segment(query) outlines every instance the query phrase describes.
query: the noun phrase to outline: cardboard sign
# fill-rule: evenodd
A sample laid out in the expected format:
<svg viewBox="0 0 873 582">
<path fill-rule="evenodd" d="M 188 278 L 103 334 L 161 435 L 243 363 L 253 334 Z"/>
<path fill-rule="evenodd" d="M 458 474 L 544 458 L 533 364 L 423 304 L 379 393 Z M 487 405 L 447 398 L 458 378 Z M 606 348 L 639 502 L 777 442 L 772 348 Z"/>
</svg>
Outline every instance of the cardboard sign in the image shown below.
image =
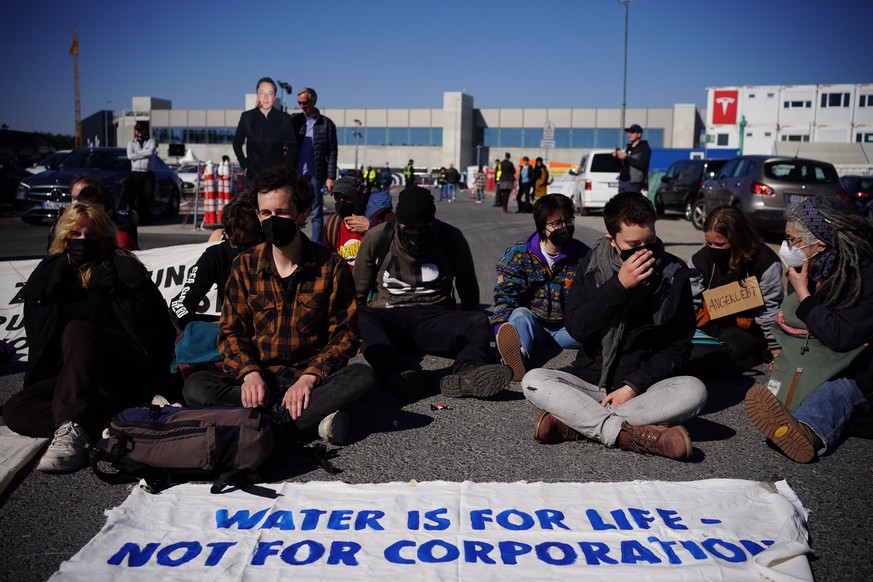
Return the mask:
<svg viewBox="0 0 873 582">
<path fill-rule="evenodd" d="M 703 292 L 704 304 L 709 313 L 712 320 L 738 313 L 764 305 L 763 299 L 757 279 L 751 276 L 742 281 L 729 283 Z"/>
</svg>

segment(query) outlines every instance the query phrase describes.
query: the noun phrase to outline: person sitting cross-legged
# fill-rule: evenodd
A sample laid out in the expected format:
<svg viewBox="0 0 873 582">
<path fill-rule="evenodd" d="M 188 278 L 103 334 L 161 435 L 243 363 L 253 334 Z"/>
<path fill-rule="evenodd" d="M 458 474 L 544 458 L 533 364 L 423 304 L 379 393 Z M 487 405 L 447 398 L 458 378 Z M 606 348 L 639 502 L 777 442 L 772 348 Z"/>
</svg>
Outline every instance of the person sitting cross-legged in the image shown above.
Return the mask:
<svg viewBox="0 0 873 582">
<path fill-rule="evenodd" d="M 542 410 L 534 428 L 534 438 L 544 444 L 587 438 L 611 447 L 683 460 L 691 457 L 691 440 L 682 423 L 701 413 L 707 398 L 706 386 L 697 378 L 679 375 L 690 354 L 695 321 L 689 278 L 693 272 L 680 259 L 667 253 L 655 230 L 656 213 L 651 203 L 643 195 L 628 192 L 616 195 L 604 206 L 603 215 L 608 233 L 580 263 L 568 295 L 565 322 L 568 333 L 582 344 L 574 363 L 560 370 L 536 369 L 527 373 L 521 381 L 525 397 Z"/>
<path fill-rule="evenodd" d="M 550 194 L 538 199 L 533 206 L 533 215 L 536 231 L 527 237 L 512 244 L 497 264 L 497 279 L 494 289 L 494 314 L 491 320 L 495 327 L 497 348 L 504 362 L 513 369 L 513 381 L 520 381 L 526 371 L 526 364 L 538 346 L 577 349 L 582 345 L 570 336 L 564 326 L 564 314 L 567 293 L 575 275 L 578 261 L 590 252 L 590 248 L 574 238 L 574 207 L 571 199 L 559 194 Z"/>
</svg>

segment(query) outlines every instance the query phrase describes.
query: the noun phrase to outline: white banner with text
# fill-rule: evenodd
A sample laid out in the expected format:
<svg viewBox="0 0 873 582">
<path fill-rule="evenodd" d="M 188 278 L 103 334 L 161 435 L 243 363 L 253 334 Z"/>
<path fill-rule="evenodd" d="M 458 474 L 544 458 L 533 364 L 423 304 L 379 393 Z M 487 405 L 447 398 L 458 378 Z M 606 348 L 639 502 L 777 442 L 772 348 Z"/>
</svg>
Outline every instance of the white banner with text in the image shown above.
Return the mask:
<svg viewBox="0 0 873 582">
<path fill-rule="evenodd" d="M 807 513 L 786 482 L 770 483 L 725 479 L 686 482 L 564 483 L 464 483 L 441 482 L 353 485 L 336 482 L 284 483 L 270 485 L 280 494 L 273 500 L 237 491 L 214 496 L 207 485 L 180 485 L 154 495 L 137 488 L 120 507 L 110 510 L 103 530 L 55 573 L 51 580 L 375 580 L 525 580 L 574 579 L 622 581 L 775 580 L 813 580 L 807 560 Z"/>
</svg>

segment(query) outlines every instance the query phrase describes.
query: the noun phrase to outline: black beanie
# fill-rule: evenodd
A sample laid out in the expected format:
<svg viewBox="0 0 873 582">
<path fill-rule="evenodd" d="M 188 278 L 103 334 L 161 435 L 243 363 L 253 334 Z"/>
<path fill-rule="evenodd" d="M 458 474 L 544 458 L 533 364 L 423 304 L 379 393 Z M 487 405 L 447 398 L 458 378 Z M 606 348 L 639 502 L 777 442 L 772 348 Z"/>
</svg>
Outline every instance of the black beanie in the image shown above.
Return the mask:
<svg viewBox="0 0 873 582">
<path fill-rule="evenodd" d="M 436 209 L 433 196 L 429 190 L 416 185 L 408 185 L 399 195 L 396 213 L 398 222 L 404 225 L 418 225 L 429 224 L 434 221 Z"/>
</svg>

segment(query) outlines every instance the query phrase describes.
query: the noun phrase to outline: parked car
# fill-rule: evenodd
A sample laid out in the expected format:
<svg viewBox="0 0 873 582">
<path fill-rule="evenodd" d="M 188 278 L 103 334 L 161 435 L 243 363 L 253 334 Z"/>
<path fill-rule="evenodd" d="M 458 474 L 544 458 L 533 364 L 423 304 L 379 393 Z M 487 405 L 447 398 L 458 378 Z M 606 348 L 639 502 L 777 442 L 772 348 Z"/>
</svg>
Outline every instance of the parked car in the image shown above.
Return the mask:
<svg viewBox="0 0 873 582">
<path fill-rule="evenodd" d="M 81 148 L 70 153 L 54 169 L 22 179 L 15 195 L 15 209 L 24 222 L 36 225 L 43 220 L 54 220 L 62 210 L 71 204 L 69 187 L 74 177 L 84 174 L 95 174 L 113 195 L 117 205 L 122 198 L 131 170 L 131 163 L 124 148 Z M 181 197 L 181 184 L 177 175 L 160 158 L 155 158 L 155 195 L 151 208 L 152 214 L 162 214 L 168 217 L 178 216 Z"/>
<path fill-rule="evenodd" d="M 662 178 L 654 198 L 655 207 L 659 215 L 663 215 L 667 210 L 682 212 L 687 220 L 694 221 L 697 227 L 702 229 L 705 213 L 702 198 L 702 189 L 705 181 L 714 177 L 716 173 L 729 160 L 723 159 L 687 159 L 677 161 L 672 164 Z"/>
<path fill-rule="evenodd" d="M 849 200 L 865 217 L 873 219 L 873 176 L 848 175 L 841 178 L 841 183 L 847 194 Z"/>
<path fill-rule="evenodd" d="M 707 216 L 715 208 L 722 205 L 731 205 L 740 208 L 749 219 L 763 231 L 779 231 L 784 228 L 785 220 L 784 212 L 787 206 L 811 196 L 822 195 L 838 196 L 845 199 L 845 193 L 833 164 L 815 160 L 758 155 L 748 155 L 731 159 L 720 169 L 714 178 L 704 183 L 704 203 Z"/>
<path fill-rule="evenodd" d="M 53 169 L 73 150 L 59 150 L 48 155 L 38 162 L 27 168 L 27 171 L 32 174 L 38 174 L 44 171 Z"/>
<path fill-rule="evenodd" d="M 583 156 L 577 168 L 573 168 L 568 172 L 576 178 L 572 198 L 579 214 L 585 215 L 594 210 L 600 211 L 611 197 L 618 193 L 618 176 L 620 169 L 620 161 L 612 155 L 614 150 L 603 149 L 601 150 L 593 150 Z"/>
<path fill-rule="evenodd" d="M 20 181 L 30 175 L 28 172 L 11 164 L 6 160 L 0 158 L 0 206 L 6 207 L 4 211 L 11 210 L 13 205 L 17 188 Z"/>
</svg>

